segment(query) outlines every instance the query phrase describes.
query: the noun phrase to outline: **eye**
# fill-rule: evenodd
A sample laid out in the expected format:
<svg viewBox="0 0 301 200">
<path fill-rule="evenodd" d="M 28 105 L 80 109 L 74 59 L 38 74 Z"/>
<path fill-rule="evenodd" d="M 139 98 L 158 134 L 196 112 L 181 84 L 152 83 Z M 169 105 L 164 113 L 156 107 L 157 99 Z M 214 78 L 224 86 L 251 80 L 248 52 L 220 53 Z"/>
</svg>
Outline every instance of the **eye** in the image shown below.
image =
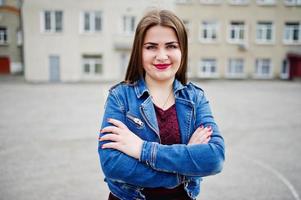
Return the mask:
<svg viewBox="0 0 301 200">
<path fill-rule="evenodd" d="M 168 46 L 167 44 L 167 49 L 177 49 L 178 47 L 178 45 L 173 44 L 169 44 Z"/>
<path fill-rule="evenodd" d="M 151 45 L 144 47 L 148 50 L 152 50 L 156 49 L 156 46 L 152 45 Z"/>
</svg>

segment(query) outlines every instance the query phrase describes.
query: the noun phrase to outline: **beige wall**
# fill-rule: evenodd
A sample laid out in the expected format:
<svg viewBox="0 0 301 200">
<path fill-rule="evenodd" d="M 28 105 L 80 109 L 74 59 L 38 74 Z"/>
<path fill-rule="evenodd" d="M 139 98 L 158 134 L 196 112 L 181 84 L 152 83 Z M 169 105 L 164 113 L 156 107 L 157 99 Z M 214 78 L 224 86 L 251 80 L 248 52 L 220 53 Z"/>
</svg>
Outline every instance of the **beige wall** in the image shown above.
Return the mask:
<svg viewBox="0 0 301 200">
<path fill-rule="evenodd" d="M 217 5 L 202 5 L 199 0 L 190 0 L 190 3 L 179 4 L 172 0 L 161 1 L 157 0 L 126 0 L 120 1 L 102 0 L 26 0 L 22 8 L 25 40 L 24 52 L 26 69 L 25 74 L 26 79 L 32 81 L 49 81 L 49 55 L 60 55 L 61 81 L 102 80 L 120 80 L 124 77 L 124 73 L 134 36 L 122 34 L 122 15 L 131 15 L 136 16 L 136 24 L 147 8 L 158 7 L 173 10 L 183 19 L 190 21 L 190 31 L 189 58 L 191 77 L 198 77 L 201 58 L 213 58 L 217 59 L 218 72 L 217 77 L 224 78 L 229 58 L 243 58 L 245 63 L 245 78 L 253 78 L 256 58 L 270 58 L 272 62 L 272 78 L 278 78 L 283 60 L 287 52 L 300 52 L 301 45 L 284 45 L 282 41 L 284 24 L 288 20 L 301 21 L 301 6 L 285 7 L 281 1 L 272 6 L 258 6 L 254 0 L 245 6 L 232 6 L 226 0 Z M 101 10 L 103 19 L 102 32 L 94 34 L 80 34 L 80 13 L 86 10 Z M 41 32 L 41 13 L 45 10 L 63 10 L 63 33 L 48 34 Z M 228 43 L 228 25 L 231 20 L 244 20 L 247 30 L 246 49 L 242 50 L 237 45 Z M 82 68 L 82 58 L 83 54 L 101 54 L 103 59 L 103 74 L 95 76 L 83 77 Z M 273 44 L 265 45 L 260 45 L 255 42 L 256 30 L 256 24 L 258 20 L 268 20 L 274 22 L 275 34 L 275 40 Z M 211 44 L 200 42 L 199 37 L 201 20 L 215 20 L 219 22 L 218 42 Z"/>
<path fill-rule="evenodd" d="M 301 44 L 297 45 L 287 45 L 283 44 L 283 39 L 284 22 L 291 20 L 301 22 L 301 7 L 289 7 L 284 5 L 283 1 L 278 1 L 274 6 L 261 6 L 256 3 L 256 1 L 249 1 L 250 3 L 246 5 L 231 5 L 226 1 L 220 1 L 221 3 L 214 5 L 209 5 L 201 4 L 200 1 L 196 1 L 191 0 L 190 3 L 182 4 L 177 4 L 176 11 L 182 18 L 190 21 L 191 34 L 190 43 L 190 54 L 191 66 L 192 77 L 195 77 L 199 70 L 199 63 L 202 58 L 216 58 L 218 65 L 218 77 L 225 77 L 225 73 L 229 58 L 242 58 L 245 62 L 245 77 L 254 78 L 255 62 L 256 58 L 270 58 L 272 62 L 272 78 L 278 78 L 279 76 L 283 60 L 288 52 L 301 52 Z M 237 44 L 230 44 L 228 41 L 228 26 L 231 20 L 237 20 L 244 21 L 246 25 L 246 50 L 241 50 Z M 211 44 L 203 43 L 199 41 L 200 25 L 203 20 L 214 20 L 219 22 L 218 42 Z M 256 35 L 256 27 L 257 21 L 270 21 L 274 22 L 274 38 L 275 40 L 273 44 L 264 45 L 255 43 Z"/>
<path fill-rule="evenodd" d="M 121 54 L 129 54 L 133 37 L 133 35 L 125 35 L 121 33 L 122 15 L 132 15 L 136 16 L 136 21 L 140 18 L 146 7 L 154 5 L 171 7 L 171 0 L 165 2 L 144 0 L 144 1 L 131 0 L 115 2 L 117 1 L 84 0 L 80 1 L 66 0 L 26 0 L 22 8 L 25 39 L 25 63 L 26 67 L 25 76 L 27 80 L 34 81 L 49 81 L 49 55 L 60 55 L 61 81 L 98 80 L 121 80 L 124 76 L 124 70 L 125 66 L 121 66 Z M 101 33 L 91 34 L 84 34 L 80 33 L 80 13 L 86 10 L 98 10 L 102 11 L 103 22 Z M 63 32 L 59 33 L 49 34 L 41 32 L 41 19 L 40 15 L 43 10 L 63 10 Z M 103 58 L 103 74 L 95 76 L 84 76 L 82 72 L 82 54 L 101 54 Z"/>
</svg>

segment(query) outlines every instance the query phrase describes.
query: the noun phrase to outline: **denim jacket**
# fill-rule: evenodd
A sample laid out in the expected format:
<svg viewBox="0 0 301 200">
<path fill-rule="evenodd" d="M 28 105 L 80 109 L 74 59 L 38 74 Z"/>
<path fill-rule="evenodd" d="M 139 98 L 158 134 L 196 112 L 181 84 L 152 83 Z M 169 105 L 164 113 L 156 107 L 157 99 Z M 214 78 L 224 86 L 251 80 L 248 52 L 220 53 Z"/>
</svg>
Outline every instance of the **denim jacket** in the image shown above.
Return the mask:
<svg viewBox="0 0 301 200">
<path fill-rule="evenodd" d="M 101 145 L 106 142 L 99 142 L 98 150 L 101 166 L 105 176 L 105 179 L 111 192 L 121 200 L 146 199 L 141 192 L 145 187 L 150 188 L 162 187 L 167 188 L 173 188 L 183 183 L 188 195 L 194 200 L 200 192 L 200 184 L 202 177 L 217 174 L 222 170 L 224 159 L 224 141 L 215 122 L 210 109 L 208 101 L 205 97 L 203 90 L 199 88 L 191 83 L 184 85 L 177 80 L 174 81 L 173 86 L 177 114 L 181 139 L 181 144 L 167 145 L 160 144 L 160 138 L 158 124 L 156 117 L 154 106 L 144 80 L 142 79 L 132 84 L 121 83 L 111 88 L 107 99 L 101 128 L 111 125 L 107 121 L 108 118 L 113 118 L 121 121 L 134 133 L 144 140 L 140 160 L 135 159 L 117 150 L 111 149 L 101 149 Z M 208 144 L 187 145 L 191 136 L 200 125 L 211 126 L 213 131 L 211 138 Z"/>
</svg>

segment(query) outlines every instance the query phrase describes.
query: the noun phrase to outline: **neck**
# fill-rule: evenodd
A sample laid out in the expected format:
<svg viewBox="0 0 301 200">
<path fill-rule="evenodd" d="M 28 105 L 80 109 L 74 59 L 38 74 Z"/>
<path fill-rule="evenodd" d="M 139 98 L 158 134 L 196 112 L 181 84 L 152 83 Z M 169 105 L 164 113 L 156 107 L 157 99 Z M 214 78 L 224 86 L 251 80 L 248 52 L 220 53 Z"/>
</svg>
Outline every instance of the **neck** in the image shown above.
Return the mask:
<svg viewBox="0 0 301 200">
<path fill-rule="evenodd" d="M 145 77 L 145 81 L 147 86 L 151 93 L 157 91 L 168 92 L 172 90 L 173 89 L 173 85 L 174 79 L 171 79 L 163 81 L 155 81 L 147 77 Z"/>
</svg>

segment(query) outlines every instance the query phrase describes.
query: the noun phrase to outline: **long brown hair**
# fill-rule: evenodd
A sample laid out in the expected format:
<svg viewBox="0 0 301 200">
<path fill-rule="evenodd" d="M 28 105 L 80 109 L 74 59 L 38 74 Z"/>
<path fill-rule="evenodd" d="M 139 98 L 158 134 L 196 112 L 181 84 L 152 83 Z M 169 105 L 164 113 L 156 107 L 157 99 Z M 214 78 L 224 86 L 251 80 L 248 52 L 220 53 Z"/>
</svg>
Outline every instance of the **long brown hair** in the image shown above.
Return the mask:
<svg viewBox="0 0 301 200">
<path fill-rule="evenodd" d="M 181 59 L 181 63 L 175 77 L 177 79 L 183 84 L 187 84 L 186 70 L 187 72 L 187 58 L 188 52 L 187 33 L 183 23 L 175 14 L 170 11 L 166 10 L 152 10 L 145 15 L 140 21 L 137 26 L 134 39 L 133 45 L 129 62 L 125 78 L 125 81 L 132 83 L 136 81 L 145 75 L 145 73 L 142 62 L 142 50 L 143 46 L 144 38 L 146 34 L 147 30 L 154 26 L 158 25 L 172 28 L 175 32 L 177 36 L 182 56 Z"/>
</svg>

